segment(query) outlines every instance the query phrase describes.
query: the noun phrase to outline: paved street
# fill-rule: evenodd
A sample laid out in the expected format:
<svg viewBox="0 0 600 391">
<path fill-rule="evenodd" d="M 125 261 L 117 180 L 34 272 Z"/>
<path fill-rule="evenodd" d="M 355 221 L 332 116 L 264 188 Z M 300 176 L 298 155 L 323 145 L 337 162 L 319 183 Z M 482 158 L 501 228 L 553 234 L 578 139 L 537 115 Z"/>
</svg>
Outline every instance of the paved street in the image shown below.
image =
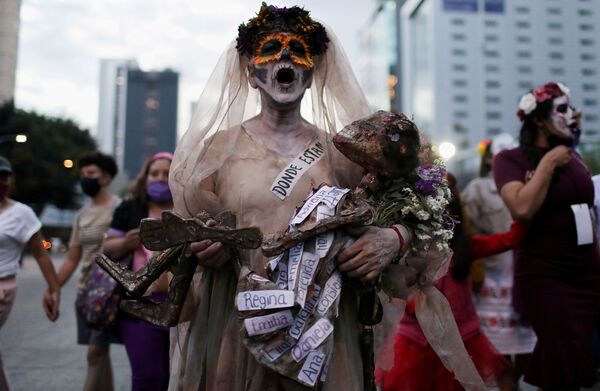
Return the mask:
<svg viewBox="0 0 600 391">
<path fill-rule="evenodd" d="M 55 324 L 46 318 L 41 306 L 43 292 L 46 286 L 36 262 L 30 257 L 25 257 L 24 266 L 18 274 L 18 289 L 16 301 L 8 320 L 0 332 L 0 349 L 13 391 L 26 391 L 81 390 L 86 372 L 86 347 L 76 344 L 76 322 L 74 312 L 75 288 L 78 271 L 62 290 L 61 301 L 61 315 Z M 111 352 L 116 390 L 130 390 L 130 368 L 123 345 L 112 345 Z M 53 256 L 56 268 L 63 261 L 64 255 Z"/>
<path fill-rule="evenodd" d="M 55 323 L 48 321 L 43 312 L 41 304 L 45 283 L 33 258 L 26 256 L 23 267 L 18 274 L 19 287 L 15 304 L 7 322 L 0 332 L 0 349 L 13 391 L 28 391 L 81 390 L 86 370 L 86 348 L 76 344 L 76 324 L 74 312 L 75 289 L 77 272 L 61 292 L 61 314 L 59 320 Z M 130 389 L 130 368 L 123 345 L 111 345 L 111 355 L 115 379 L 115 389 L 124 391 Z M 63 262 L 64 254 L 53 256 L 56 268 Z M 534 391 L 534 387 L 521 383 L 522 391 Z M 600 390 L 599 386 L 592 390 Z"/>
</svg>

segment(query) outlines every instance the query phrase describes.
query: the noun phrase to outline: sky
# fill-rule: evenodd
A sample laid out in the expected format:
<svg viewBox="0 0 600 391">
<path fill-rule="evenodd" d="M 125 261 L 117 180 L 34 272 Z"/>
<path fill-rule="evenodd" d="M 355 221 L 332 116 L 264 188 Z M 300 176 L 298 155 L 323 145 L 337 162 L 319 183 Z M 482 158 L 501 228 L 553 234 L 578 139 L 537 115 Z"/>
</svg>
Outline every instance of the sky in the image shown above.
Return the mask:
<svg viewBox="0 0 600 391">
<path fill-rule="evenodd" d="M 190 117 L 191 102 L 197 99 L 219 56 L 231 40 L 235 38 L 239 24 L 255 15 L 260 7 L 259 0 L 29 0 L 22 0 L 15 101 L 18 107 L 50 115 L 71 118 L 94 134 L 97 122 L 100 58 L 135 58 L 143 70 L 159 70 L 170 68 L 180 73 L 178 127 L 180 134 L 185 130 Z M 357 64 L 360 53 L 358 43 L 359 32 L 367 23 L 376 6 L 376 0 L 312 0 L 297 1 L 277 0 L 271 4 L 282 6 L 300 5 L 311 11 L 312 16 L 330 26 L 342 43 L 352 63 Z"/>
</svg>

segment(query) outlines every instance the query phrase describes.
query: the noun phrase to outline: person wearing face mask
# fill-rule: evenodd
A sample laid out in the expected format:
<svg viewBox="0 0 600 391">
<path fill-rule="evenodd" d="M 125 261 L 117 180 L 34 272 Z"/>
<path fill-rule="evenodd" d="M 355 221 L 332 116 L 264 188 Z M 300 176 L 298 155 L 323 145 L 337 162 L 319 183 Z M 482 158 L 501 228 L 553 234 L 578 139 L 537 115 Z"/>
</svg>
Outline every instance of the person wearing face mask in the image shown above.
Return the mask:
<svg viewBox="0 0 600 391">
<path fill-rule="evenodd" d="M 596 381 L 591 340 L 593 330 L 600 316 L 600 256 L 590 213 L 594 200 L 594 189 L 589 171 L 582 159 L 573 149 L 578 127 L 577 113 L 570 106 L 569 90 L 561 84 L 552 82 L 536 88 L 521 99 L 518 115 L 522 122 L 519 147 L 499 153 L 494 161 L 493 169 L 496 185 L 513 218 L 529 222 L 528 232 L 516 252 L 514 276 L 513 301 L 516 308 L 531 324 L 538 338 L 530 362 L 525 371 L 525 381 L 546 390 L 574 390 L 580 387 L 591 387 Z"/>
<path fill-rule="evenodd" d="M 172 209 L 173 203 L 168 181 L 169 171 L 173 155 L 167 152 L 159 152 L 148 159 L 133 184 L 131 191 L 131 198 L 125 200 L 116 208 L 102 251 L 112 259 L 119 260 L 128 256 L 132 256 L 131 269 L 136 272 L 143 267 L 153 254 L 141 244 L 139 234 L 140 220 L 147 217 L 159 218 L 163 211 Z M 119 313 L 118 331 L 125 345 L 132 369 L 132 390 L 165 390 L 168 384 L 169 372 L 169 328 L 152 325 L 144 321 Z M 165 272 L 147 291 L 147 298 L 160 303 L 165 299 L 168 286 L 167 276 Z"/>
<path fill-rule="evenodd" d="M 48 289 L 44 295 L 43 307 L 47 317 L 52 321 L 56 321 L 59 315 L 60 293 L 60 287 L 56 273 L 49 255 L 43 245 L 43 238 L 40 231 L 41 223 L 31 208 L 19 202 L 9 198 L 13 184 L 13 171 L 10 162 L 4 157 L 0 155 L 0 330 L 5 323 L 13 305 L 17 289 L 16 275 L 24 250 L 28 249 L 35 258 L 48 285 Z M 1 355 L 0 358 L 0 390 L 8 390 L 9 386 L 7 377 L 4 370 Z"/>
<path fill-rule="evenodd" d="M 83 154 L 78 161 L 81 188 L 85 195 L 89 197 L 89 202 L 78 211 L 73 226 L 69 242 L 69 249 L 65 260 L 58 272 L 58 278 L 61 286 L 66 284 L 81 262 L 80 276 L 77 285 L 77 296 L 83 295 L 89 288 L 85 285 L 94 261 L 95 255 L 100 251 L 104 235 L 112 218 L 112 213 L 121 200 L 109 192 L 108 187 L 118 171 L 117 164 L 113 158 L 98 151 L 90 151 Z M 77 330 L 77 344 L 88 345 L 87 360 L 88 365 L 83 390 L 110 390 L 114 389 L 109 349 L 110 343 L 120 343 L 115 330 L 92 328 L 87 322 L 81 308 L 76 306 Z"/>
</svg>

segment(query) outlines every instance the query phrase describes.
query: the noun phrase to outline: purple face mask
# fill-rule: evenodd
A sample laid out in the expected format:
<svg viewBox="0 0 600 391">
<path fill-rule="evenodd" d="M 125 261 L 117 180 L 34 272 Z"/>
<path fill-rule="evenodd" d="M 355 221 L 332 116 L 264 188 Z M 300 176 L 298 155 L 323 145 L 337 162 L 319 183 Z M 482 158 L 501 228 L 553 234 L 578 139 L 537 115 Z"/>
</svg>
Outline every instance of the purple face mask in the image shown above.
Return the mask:
<svg viewBox="0 0 600 391">
<path fill-rule="evenodd" d="M 148 182 L 147 187 L 147 194 L 150 200 L 157 203 L 161 204 L 168 203 L 172 201 L 172 197 L 171 192 L 169 188 L 168 182 L 160 181 L 151 181 L 153 182 Z"/>
</svg>

